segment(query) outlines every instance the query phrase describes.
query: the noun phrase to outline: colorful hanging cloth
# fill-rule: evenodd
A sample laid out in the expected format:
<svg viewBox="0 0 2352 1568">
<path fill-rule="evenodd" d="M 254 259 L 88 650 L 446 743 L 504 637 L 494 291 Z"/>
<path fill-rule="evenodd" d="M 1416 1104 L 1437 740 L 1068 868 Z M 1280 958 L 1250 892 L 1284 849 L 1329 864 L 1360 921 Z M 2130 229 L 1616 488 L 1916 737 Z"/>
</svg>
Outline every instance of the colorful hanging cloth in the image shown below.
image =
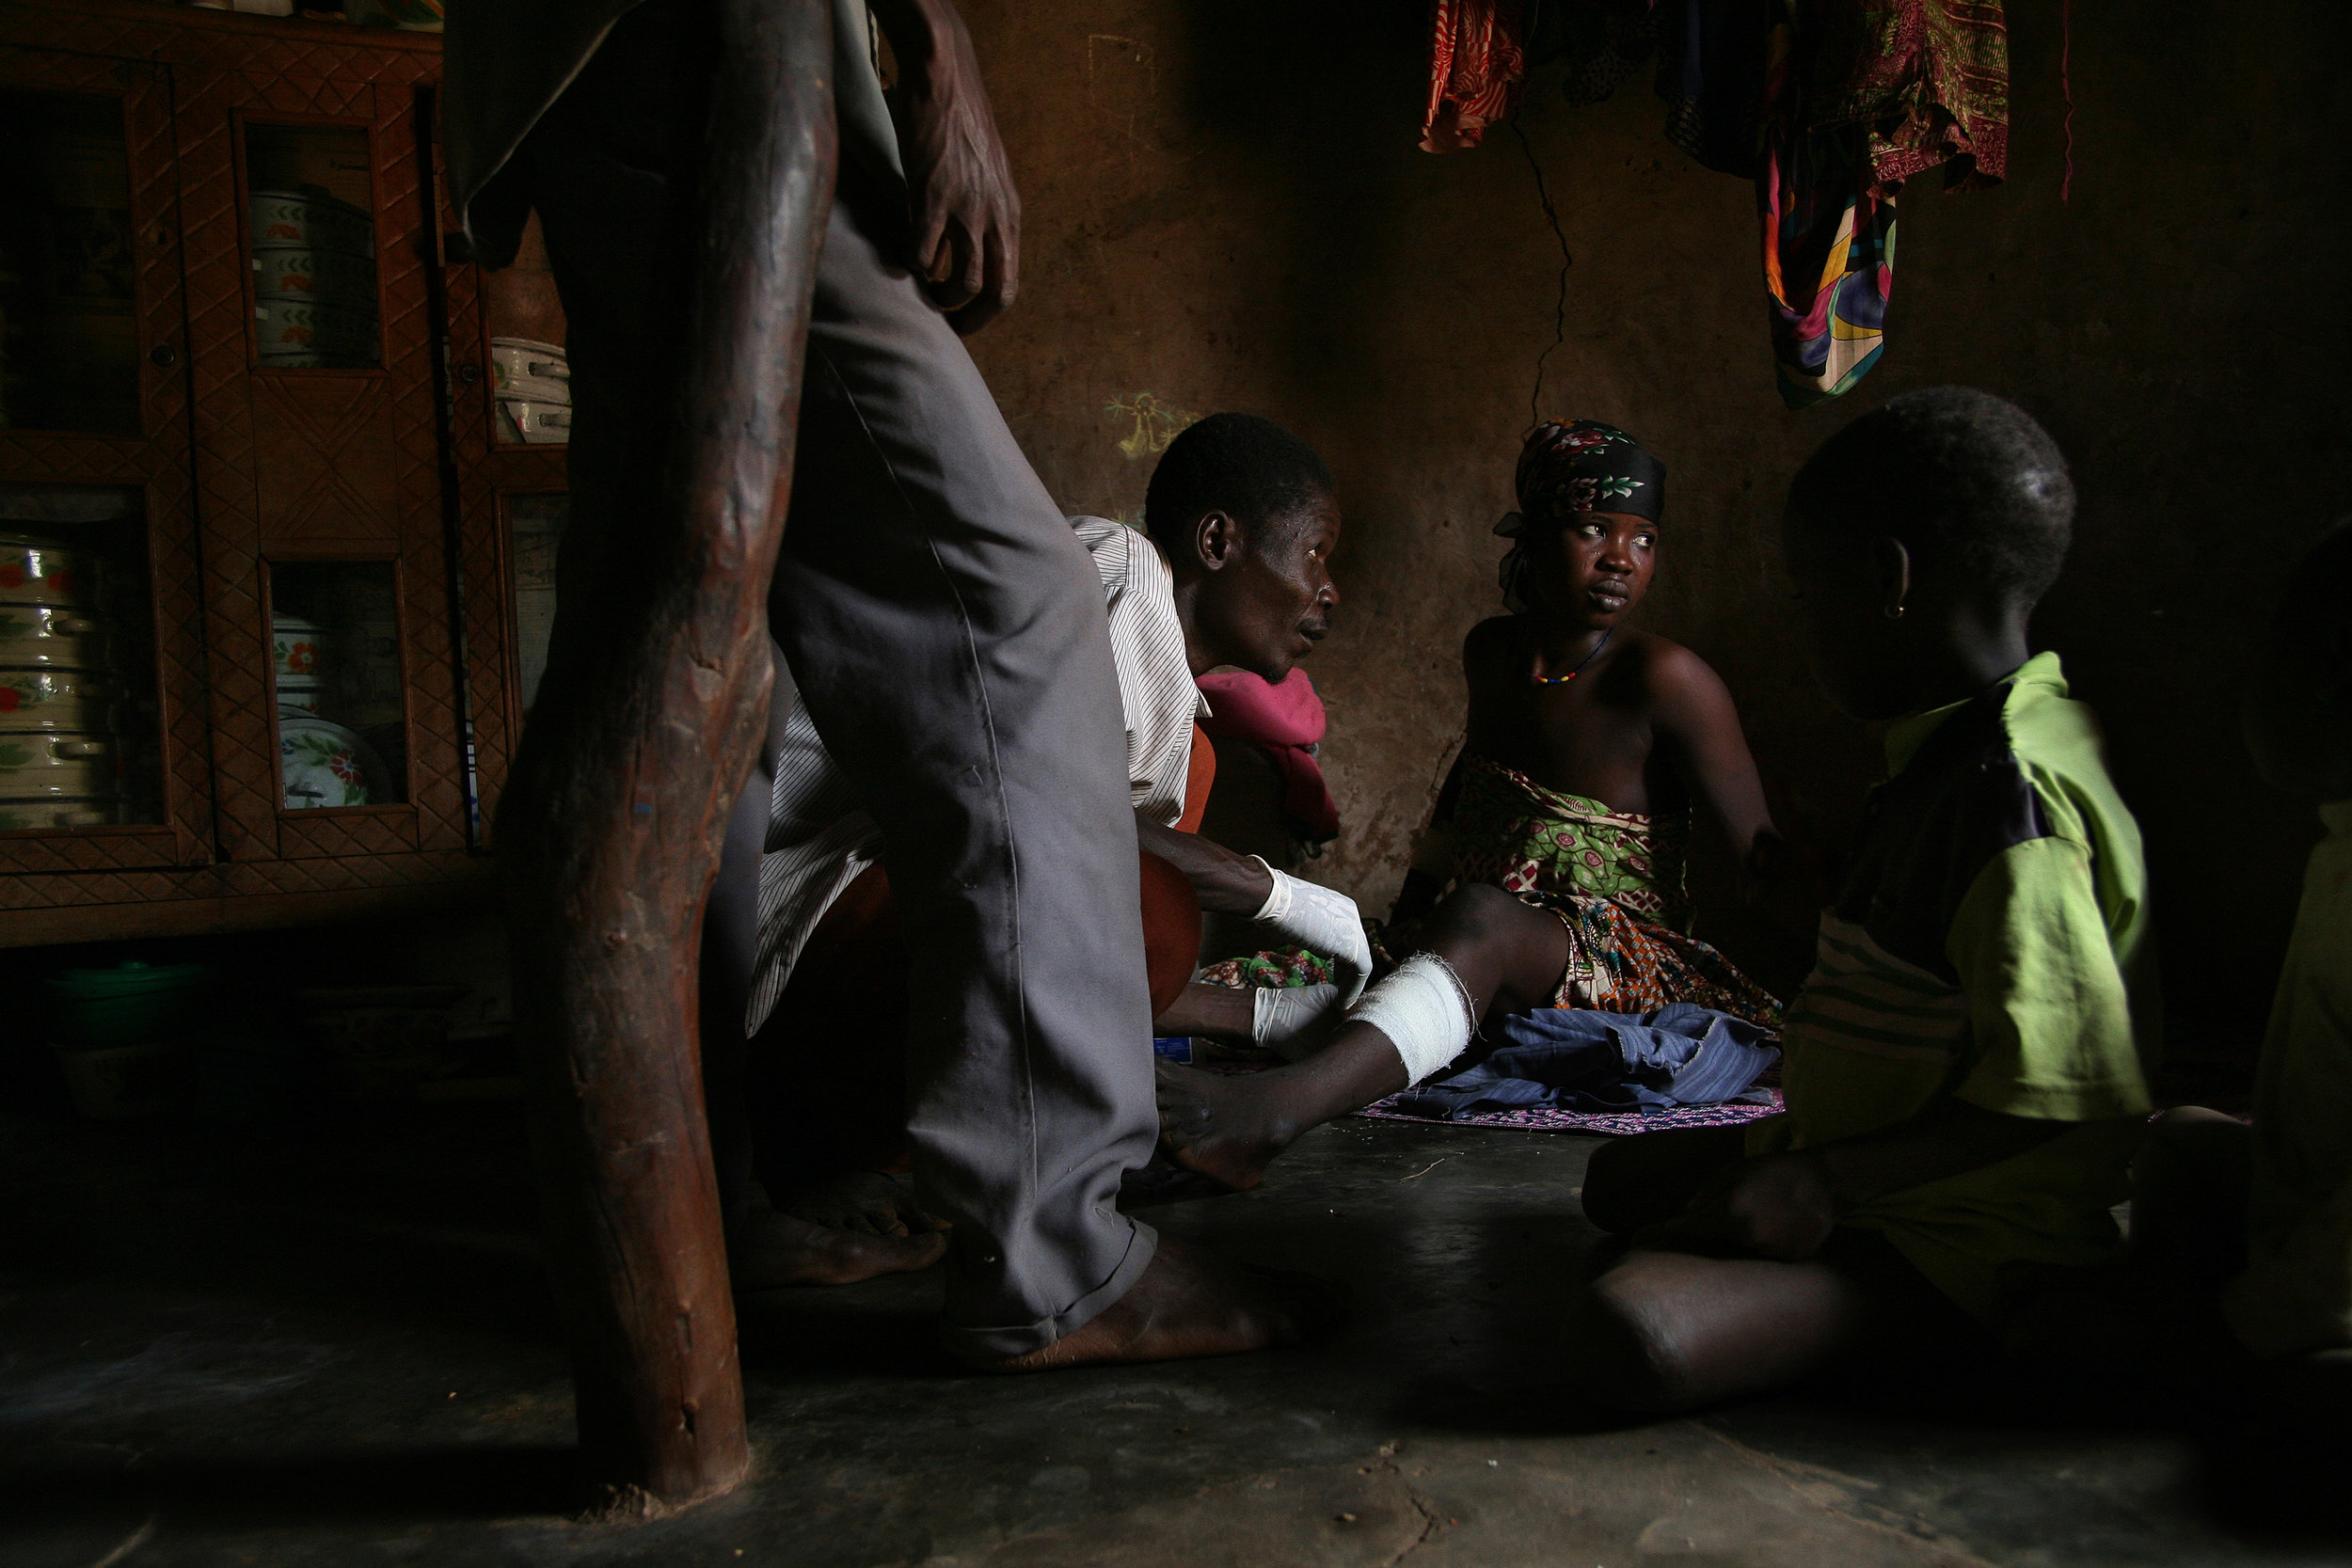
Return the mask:
<svg viewBox="0 0 2352 1568">
<path fill-rule="evenodd" d="M 1525 80 L 1529 0 L 1432 0 L 1432 79 L 1421 147 L 1430 152 L 1458 150 L 1478 145 L 1487 125 L 1508 115 L 1519 97 Z"/>
<path fill-rule="evenodd" d="M 1897 195 L 1906 181 L 1943 164 L 1948 189 L 1966 191 L 1996 184 L 2007 168 L 2008 47 L 2002 0 L 1563 0 L 1545 15 L 1545 41 L 1534 40 L 1532 0 L 1433 0 L 1432 83 L 1422 147 L 1438 152 L 1477 145 L 1486 125 L 1511 112 L 1523 87 L 1532 49 L 1565 60 L 1564 89 L 1570 103 L 1598 102 L 1654 51 L 1669 140 L 1709 167 L 1756 179 L 1771 338 L 1783 401 L 1797 409 L 1843 394 L 1868 373 L 1883 351 L 1893 274 Z"/>
<path fill-rule="evenodd" d="M 2005 175 L 2007 142 L 2007 41 L 2001 0 L 1771 0 L 1774 11 L 1767 53 L 1766 102 L 1772 106 L 1756 183 L 1771 331 L 1781 392 L 1788 407 L 1801 408 L 1845 393 L 1869 372 L 1882 353 L 1893 275 L 1897 196 L 1905 181 L 1942 163 L 1950 190 L 1985 189 Z"/>
</svg>

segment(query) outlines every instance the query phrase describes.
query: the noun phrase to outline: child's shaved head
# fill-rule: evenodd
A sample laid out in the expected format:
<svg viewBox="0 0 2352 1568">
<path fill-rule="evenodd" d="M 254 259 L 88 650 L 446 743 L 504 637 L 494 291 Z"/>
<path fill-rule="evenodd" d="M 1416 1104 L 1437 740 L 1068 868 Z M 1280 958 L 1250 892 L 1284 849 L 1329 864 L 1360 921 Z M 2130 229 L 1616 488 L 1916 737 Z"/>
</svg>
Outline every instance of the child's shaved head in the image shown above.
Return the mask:
<svg viewBox="0 0 2352 1568">
<path fill-rule="evenodd" d="M 1963 387 L 1937 387 L 1899 395 L 1848 425 L 1815 452 L 1792 484 L 1788 516 L 1792 529 L 1894 536 L 1915 554 L 1943 565 L 1992 603 L 2030 608 L 2056 580 L 2071 540 L 2075 497 L 2064 458 L 2048 434 L 2025 411 L 2002 398 Z"/>
<path fill-rule="evenodd" d="M 2264 639 L 2242 694 L 2246 738 L 2262 776 L 2277 788 L 2324 800 L 2352 799 L 2352 518 L 2338 520 L 2296 567 Z"/>
</svg>

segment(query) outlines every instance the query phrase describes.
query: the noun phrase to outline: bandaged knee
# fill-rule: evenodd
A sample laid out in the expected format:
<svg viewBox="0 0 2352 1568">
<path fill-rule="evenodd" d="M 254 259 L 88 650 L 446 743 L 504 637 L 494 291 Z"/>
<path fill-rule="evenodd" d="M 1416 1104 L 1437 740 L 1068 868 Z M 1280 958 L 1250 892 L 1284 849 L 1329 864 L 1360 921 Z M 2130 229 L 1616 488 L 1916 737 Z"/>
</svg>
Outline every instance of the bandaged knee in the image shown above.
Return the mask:
<svg viewBox="0 0 2352 1568">
<path fill-rule="evenodd" d="M 1411 1084 L 1417 1084 L 1447 1066 L 1467 1048 L 1477 1022 L 1470 994 L 1448 962 L 1435 953 L 1414 954 L 1389 975 L 1369 989 L 1349 1012 L 1348 1022 L 1369 1024 L 1389 1039 L 1400 1054 Z"/>
</svg>

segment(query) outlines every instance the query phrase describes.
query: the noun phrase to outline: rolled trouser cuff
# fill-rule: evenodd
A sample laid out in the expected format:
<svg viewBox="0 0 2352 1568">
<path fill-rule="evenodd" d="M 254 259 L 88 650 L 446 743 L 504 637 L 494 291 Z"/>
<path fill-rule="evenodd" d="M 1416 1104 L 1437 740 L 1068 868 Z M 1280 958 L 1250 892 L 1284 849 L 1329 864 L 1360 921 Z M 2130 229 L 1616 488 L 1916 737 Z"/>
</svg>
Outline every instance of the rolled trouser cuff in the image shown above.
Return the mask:
<svg viewBox="0 0 2352 1568">
<path fill-rule="evenodd" d="M 1156 1255 L 1157 1232 L 1145 1224 L 1120 1215 L 1132 1230 L 1127 1250 L 1107 1280 L 1056 1315 L 1020 1325 L 982 1327 L 943 1323 L 942 1342 L 952 1354 L 975 1363 L 1013 1359 L 1054 1343 L 1086 1325 L 1132 1289 Z"/>
</svg>

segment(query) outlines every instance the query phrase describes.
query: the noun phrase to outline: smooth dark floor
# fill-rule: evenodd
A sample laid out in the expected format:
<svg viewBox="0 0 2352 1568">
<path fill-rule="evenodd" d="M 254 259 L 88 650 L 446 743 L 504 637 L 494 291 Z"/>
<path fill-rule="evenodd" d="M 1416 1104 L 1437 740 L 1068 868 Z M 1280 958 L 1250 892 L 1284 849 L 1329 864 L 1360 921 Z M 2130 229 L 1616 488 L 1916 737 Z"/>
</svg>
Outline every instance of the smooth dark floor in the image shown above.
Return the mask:
<svg viewBox="0 0 2352 1568">
<path fill-rule="evenodd" d="M 1311 1135 L 1259 1193 L 1149 1212 L 1169 1232 L 1353 1282 L 1355 1311 L 1338 1337 L 1311 1348 L 1206 1362 L 1005 1379 L 961 1376 L 932 1345 L 933 1278 L 747 1298 L 740 1329 L 760 1474 L 735 1497 L 651 1525 L 582 1524 L 571 1513 L 569 1388 L 536 1253 L 516 1113 L 480 1105 L 324 1123 L 298 1138 L 237 1125 L 92 1124 L 56 1116 L 0 1115 L 0 1562 L 13 1568 L 209 1565 L 733 1563 L 850 1568 L 887 1564 L 2031 1564 L 2345 1562 L 2352 1551 L 2281 1520 L 2260 1425 L 2226 1413 L 2179 1412 L 2155 1374 L 2125 1411 L 1992 1368 L 1940 1367 L 1934 1390 L 1848 1383 L 1660 1424 L 1616 1424 L 1581 1407 L 1552 1372 L 1559 1309 L 1593 1238 L 1576 1203 L 1587 1138 L 1349 1121 Z"/>
</svg>

